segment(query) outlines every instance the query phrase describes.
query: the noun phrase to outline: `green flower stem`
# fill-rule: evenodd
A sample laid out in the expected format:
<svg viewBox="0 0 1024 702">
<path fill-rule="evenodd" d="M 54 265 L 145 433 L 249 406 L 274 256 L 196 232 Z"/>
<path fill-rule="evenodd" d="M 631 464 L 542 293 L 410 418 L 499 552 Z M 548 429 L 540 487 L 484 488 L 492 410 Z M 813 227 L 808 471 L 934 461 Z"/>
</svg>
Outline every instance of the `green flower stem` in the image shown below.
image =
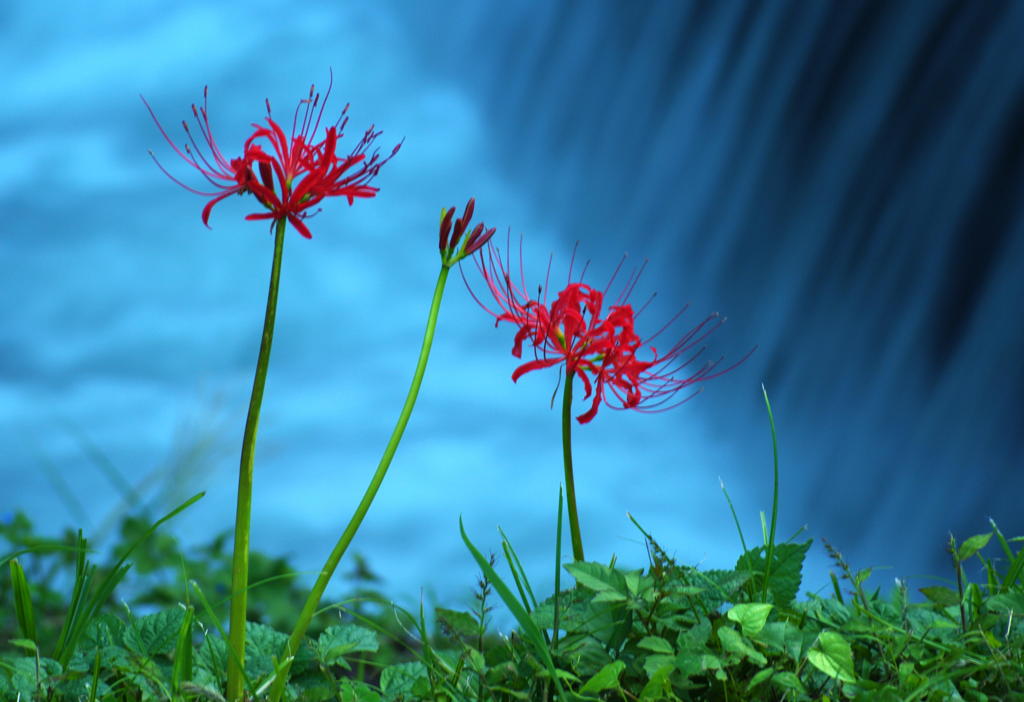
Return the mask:
<svg viewBox="0 0 1024 702">
<path fill-rule="evenodd" d="M 287 223 L 284 218 L 276 222 L 273 259 L 263 331 L 243 439 L 239 474 L 232 569 L 229 645 L 233 654 L 228 656 L 227 699 L 231 702 L 241 700 L 243 695 L 249 552 L 254 457 L 259 418 L 273 338 L 284 237 Z"/>
<path fill-rule="evenodd" d="M 412 412 L 424 375 L 431 348 L 444 289 L 449 271 L 449 265 L 443 265 L 435 287 L 421 349 L 410 388 L 396 424 L 377 468 L 362 498 L 349 522 L 325 563 L 307 599 L 278 665 L 277 676 L 271 688 L 270 700 L 280 702 L 287 680 L 292 658 L 299 647 L 327 586 L 342 557 L 353 539 L 379 489 L 396 451 Z"/>
<path fill-rule="evenodd" d="M 562 411 L 562 434 L 566 497 L 574 562 L 584 561 L 584 554 L 579 524 L 574 485 L 571 444 L 572 402 L 572 387 L 575 374 L 571 371 L 566 374 Z"/>
</svg>

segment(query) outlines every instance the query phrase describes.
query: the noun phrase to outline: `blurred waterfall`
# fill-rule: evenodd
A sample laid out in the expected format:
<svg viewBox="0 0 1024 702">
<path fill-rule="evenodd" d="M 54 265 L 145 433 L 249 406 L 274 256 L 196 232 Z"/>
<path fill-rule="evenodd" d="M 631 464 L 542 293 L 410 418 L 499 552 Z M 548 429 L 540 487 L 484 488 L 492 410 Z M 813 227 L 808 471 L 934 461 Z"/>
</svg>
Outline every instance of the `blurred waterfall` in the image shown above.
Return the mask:
<svg viewBox="0 0 1024 702">
<path fill-rule="evenodd" d="M 548 2 L 485 4 L 465 0 L 439 22 L 429 11 L 415 17 L 424 37 L 445 37 L 421 47 L 441 71 L 480 96 L 508 172 L 528 190 L 531 204 L 551 220 L 568 245 L 577 238 L 590 257 L 614 259 L 623 249 L 649 258 L 661 277 L 646 282 L 670 299 L 691 300 L 697 312 L 718 308 L 731 317 L 727 339 L 736 356 L 747 342 L 761 345 L 743 376 L 764 378 L 782 431 L 783 513 L 846 552 L 855 565 L 894 565 L 898 574 L 949 572 L 942 545 L 949 529 L 962 537 L 984 530 L 991 515 L 1007 533 L 1024 533 L 1024 412 L 1024 325 L 1018 305 L 1024 296 L 1024 48 L 1024 4 L 1016 2 L 712 3 L 668 0 L 640 3 Z M 700 398 L 701 411 L 766 432 L 757 400 L 737 411 L 734 390 L 723 396 L 712 387 Z M 744 447 L 751 480 L 763 487 L 764 445 Z"/>
</svg>

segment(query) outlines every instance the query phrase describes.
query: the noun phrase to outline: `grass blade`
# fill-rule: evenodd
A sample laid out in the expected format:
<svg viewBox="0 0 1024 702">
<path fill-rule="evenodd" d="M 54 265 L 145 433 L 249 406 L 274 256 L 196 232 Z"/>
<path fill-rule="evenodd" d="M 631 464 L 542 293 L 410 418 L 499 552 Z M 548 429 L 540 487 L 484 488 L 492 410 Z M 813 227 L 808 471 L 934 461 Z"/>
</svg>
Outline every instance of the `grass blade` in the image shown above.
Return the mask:
<svg viewBox="0 0 1024 702">
<path fill-rule="evenodd" d="M 502 548 L 510 567 L 513 577 L 515 581 L 525 608 L 529 612 L 537 608 L 537 602 L 520 561 L 504 531 L 499 526 L 498 531 L 502 538 Z"/>
<path fill-rule="evenodd" d="M 762 601 L 767 603 L 767 597 L 774 552 L 775 540 L 778 512 L 779 484 L 778 451 L 776 430 L 772 411 L 766 389 L 762 383 L 762 390 L 769 420 L 772 440 L 773 458 L 773 489 L 772 514 L 768 540 L 766 544 L 767 548 L 765 575 L 762 593 Z"/>
<path fill-rule="evenodd" d="M 76 579 L 68 614 L 65 620 L 54 657 L 63 667 L 67 666 L 88 623 L 103 604 L 110 599 L 113 591 L 125 576 L 131 567 L 126 562 L 132 552 L 147 539 L 164 523 L 186 509 L 204 496 L 206 492 L 200 492 L 155 522 L 130 546 L 93 592 L 91 586 L 96 567 L 86 562 L 85 557 L 87 542 L 79 532 L 79 554 L 76 569 Z"/>
<path fill-rule="evenodd" d="M 194 612 L 194 607 L 190 604 L 185 610 L 185 615 L 178 633 L 174 655 L 171 680 L 171 689 L 175 695 L 181 694 L 181 683 L 192 679 L 192 667 L 193 645 L 192 641 Z"/>
<path fill-rule="evenodd" d="M 20 562 L 14 558 L 10 563 L 10 570 L 14 599 L 16 616 L 20 632 L 23 637 L 38 644 L 34 615 L 34 611 L 26 576 Z"/>
<path fill-rule="evenodd" d="M 547 669 L 560 699 L 565 697 L 565 693 L 562 687 L 549 651 L 542 633 L 527 611 L 483 555 L 469 540 L 460 516 L 459 522 L 461 537 L 476 562 L 518 622 L 524 639 L 529 642 L 535 653 Z"/>
</svg>

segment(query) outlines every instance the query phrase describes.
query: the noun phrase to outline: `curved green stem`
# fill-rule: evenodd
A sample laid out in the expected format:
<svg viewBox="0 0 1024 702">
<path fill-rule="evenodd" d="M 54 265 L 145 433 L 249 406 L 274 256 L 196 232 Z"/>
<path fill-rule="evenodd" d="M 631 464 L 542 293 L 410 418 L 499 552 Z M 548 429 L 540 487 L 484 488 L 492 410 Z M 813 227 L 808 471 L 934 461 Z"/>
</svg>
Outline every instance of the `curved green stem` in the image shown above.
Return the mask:
<svg viewBox="0 0 1024 702">
<path fill-rule="evenodd" d="M 259 418 L 273 338 L 286 219 L 276 221 L 275 241 L 272 266 L 263 331 L 243 439 L 239 474 L 232 567 L 231 604 L 230 610 L 229 643 L 232 654 L 228 656 L 227 699 L 231 702 L 241 700 L 243 695 L 249 549 L 254 457 Z"/>
<path fill-rule="evenodd" d="M 562 416 L 562 430 L 563 456 L 565 477 L 566 499 L 574 561 L 584 561 L 584 554 L 579 524 L 574 485 L 571 444 L 571 432 L 572 414 L 571 410 L 572 398 L 572 386 L 574 378 L 574 372 L 567 372 L 563 397 Z"/>
<path fill-rule="evenodd" d="M 377 468 L 361 500 L 341 536 L 326 561 L 304 605 L 294 629 L 278 663 L 277 676 L 271 688 L 270 700 L 278 702 L 282 696 L 293 656 L 299 647 L 327 586 L 341 559 L 359 528 L 386 474 L 413 410 L 425 371 L 433 339 L 444 289 L 450 268 L 443 264 L 435 287 L 421 349 L 410 388 L 396 424 Z"/>
</svg>

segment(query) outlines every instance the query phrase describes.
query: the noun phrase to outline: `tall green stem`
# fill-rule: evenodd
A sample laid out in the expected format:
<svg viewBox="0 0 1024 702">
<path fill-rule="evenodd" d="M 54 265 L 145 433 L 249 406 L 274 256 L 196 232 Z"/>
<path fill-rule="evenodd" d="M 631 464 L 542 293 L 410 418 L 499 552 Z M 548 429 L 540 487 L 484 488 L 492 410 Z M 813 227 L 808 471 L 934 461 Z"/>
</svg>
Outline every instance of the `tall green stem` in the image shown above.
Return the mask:
<svg viewBox="0 0 1024 702">
<path fill-rule="evenodd" d="M 243 439 L 240 464 L 235 525 L 229 629 L 229 642 L 227 698 L 230 702 L 241 700 L 243 693 L 245 650 L 245 630 L 247 603 L 250 527 L 255 446 L 261 406 L 272 344 L 278 294 L 280 271 L 286 223 L 285 218 L 276 222 L 273 259 L 263 331 Z"/>
<path fill-rule="evenodd" d="M 271 688 L 271 701 L 277 702 L 281 699 L 287 680 L 292 658 L 299 647 L 328 584 L 341 559 L 359 528 L 386 474 L 413 410 L 425 371 L 431 348 L 444 289 L 450 268 L 443 264 L 435 287 L 421 349 L 410 388 L 396 424 L 377 468 L 362 498 L 349 522 L 325 563 L 307 599 L 281 658 L 276 678 Z"/>
<path fill-rule="evenodd" d="M 584 561 L 584 555 L 579 523 L 575 494 L 572 459 L 571 440 L 572 413 L 571 409 L 574 372 L 567 372 L 566 377 L 563 397 L 562 416 L 562 435 L 566 498 L 574 561 Z"/>
</svg>

